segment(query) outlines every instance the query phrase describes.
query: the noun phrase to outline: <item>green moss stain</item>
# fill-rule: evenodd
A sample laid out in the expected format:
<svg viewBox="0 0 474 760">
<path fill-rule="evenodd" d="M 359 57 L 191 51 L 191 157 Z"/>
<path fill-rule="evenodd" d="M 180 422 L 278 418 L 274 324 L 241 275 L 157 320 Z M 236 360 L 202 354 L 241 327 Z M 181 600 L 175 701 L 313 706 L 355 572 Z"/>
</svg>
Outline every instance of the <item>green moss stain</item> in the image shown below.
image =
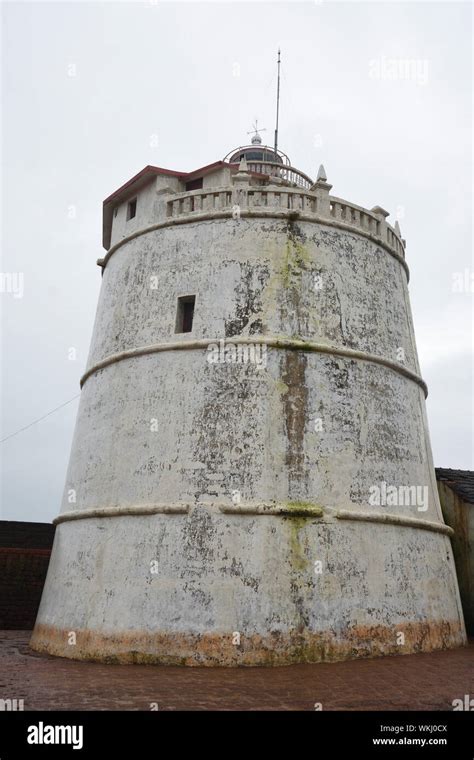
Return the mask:
<svg viewBox="0 0 474 760">
<path fill-rule="evenodd" d="M 280 309 L 287 310 L 287 300 L 294 312 L 295 308 L 294 303 L 298 300 L 301 287 L 301 280 L 303 272 L 312 268 L 312 258 L 308 249 L 305 244 L 306 238 L 294 220 L 290 219 L 283 230 L 286 235 L 286 240 L 282 245 L 275 236 L 275 228 L 271 229 L 271 244 L 268 240 L 264 251 L 268 257 L 271 273 L 262 294 L 262 318 L 264 322 L 272 322 L 275 304 L 280 302 Z M 283 324 L 287 323 L 284 317 Z M 287 329 L 284 336 L 288 335 Z"/>
<path fill-rule="evenodd" d="M 289 559 L 292 568 L 298 571 L 304 571 L 308 566 L 309 562 L 305 555 L 303 546 L 300 537 L 300 532 L 307 522 L 304 517 L 292 517 L 287 521 L 289 528 Z"/>
<path fill-rule="evenodd" d="M 277 380 L 275 385 L 276 387 L 277 392 L 282 396 L 288 393 L 289 388 L 287 384 L 281 380 Z"/>
<path fill-rule="evenodd" d="M 286 504 L 286 508 L 289 513 L 294 512 L 294 515 L 288 514 L 286 521 L 288 525 L 289 535 L 289 555 L 292 568 L 299 571 L 303 571 L 307 569 L 310 563 L 304 552 L 304 546 L 301 540 L 300 532 L 308 523 L 308 518 L 316 518 L 323 515 L 323 508 L 319 505 L 310 502 L 302 501 L 291 501 Z"/>
<path fill-rule="evenodd" d="M 323 512 L 323 508 L 319 505 L 315 504 L 311 502 L 299 501 L 293 501 L 286 504 L 287 508 L 296 512 L 303 512 L 307 511 L 312 516 L 322 516 Z"/>
<path fill-rule="evenodd" d="M 310 256 L 305 246 L 292 235 L 289 235 L 288 239 L 285 245 L 280 271 L 281 282 L 286 289 L 296 285 L 301 277 L 302 270 L 306 269 L 310 263 Z"/>
</svg>

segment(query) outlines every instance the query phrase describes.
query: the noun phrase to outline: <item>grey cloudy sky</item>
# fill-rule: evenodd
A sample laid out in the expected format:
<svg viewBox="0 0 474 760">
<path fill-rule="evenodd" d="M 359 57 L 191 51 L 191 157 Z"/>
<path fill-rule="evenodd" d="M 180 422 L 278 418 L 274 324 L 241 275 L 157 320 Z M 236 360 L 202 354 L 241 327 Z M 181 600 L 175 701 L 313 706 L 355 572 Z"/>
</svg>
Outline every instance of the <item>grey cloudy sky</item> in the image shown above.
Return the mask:
<svg viewBox="0 0 474 760">
<path fill-rule="evenodd" d="M 410 293 L 422 373 L 429 386 L 428 411 L 435 465 L 467 469 L 473 466 L 472 292 L 468 283 L 453 291 L 455 272 L 472 276 L 471 199 L 472 85 L 472 9 L 470 3 L 265 2 L 144 2 L 2 3 L 2 233 L 2 273 L 24 273 L 22 298 L 2 287 L 2 438 L 75 396 L 85 364 L 101 279 L 95 261 L 101 254 L 101 201 L 147 164 L 187 171 L 218 160 L 234 147 L 245 143 L 255 116 L 267 130 L 262 136 L 273 142 L 277 46 L 282 47 L 282 78 L 280 147 L 289 154 L 293 164 L 314 177 L 322 161 L 335 194 L 367 207 L 381 205 L 399 218 L 411 272 Z M 2 499 L 0 516 L 6 519 L 49 521 L 58 513 L 77 408 L 77 400 L 2 445 Z"/>
</svg>

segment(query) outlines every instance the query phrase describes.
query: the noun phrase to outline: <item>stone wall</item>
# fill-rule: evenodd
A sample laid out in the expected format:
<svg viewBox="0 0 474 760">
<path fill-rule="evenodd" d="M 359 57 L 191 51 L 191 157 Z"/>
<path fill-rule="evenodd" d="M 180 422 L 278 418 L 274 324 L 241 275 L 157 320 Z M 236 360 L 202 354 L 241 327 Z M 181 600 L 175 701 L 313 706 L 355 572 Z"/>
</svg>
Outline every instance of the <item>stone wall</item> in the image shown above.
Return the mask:
<svg viewBox="0 0 474 760">
<path fill-rule="evenodd" d="M 9 521 L 0 521 L 0 630 L 24 630 L 33 628 L 42 593 L 48 567 L 55 530 L 54 525 L 46 523 L 36 523 Z"/>
<path fill-rule="evenodd" d="M 469 634 L 474 635 L 474 505 L 464 500 L 452 490 L 447 483 L 438 480 L 438 487 L 442 509 L 445 521 L 454 531 L 452 543 L 462 605 L 464 613 L 466 628 Z"/>
</svg>

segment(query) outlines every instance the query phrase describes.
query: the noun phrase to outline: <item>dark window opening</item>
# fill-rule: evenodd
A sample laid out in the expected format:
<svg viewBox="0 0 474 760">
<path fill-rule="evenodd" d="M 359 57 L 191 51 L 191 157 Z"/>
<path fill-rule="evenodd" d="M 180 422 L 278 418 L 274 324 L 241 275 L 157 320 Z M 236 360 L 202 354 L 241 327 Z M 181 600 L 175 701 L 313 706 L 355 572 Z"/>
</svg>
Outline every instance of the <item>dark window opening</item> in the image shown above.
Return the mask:
<svg viewBox="0 0 474 760">
<path fill-rule="evenodd" d="M 201 189 L 203 188 L 203 178 L 201 177 L 187 182 L 186 183 L 185 187 L 186 191 Z"/>
<path fill-rule="evenodd" d="M 135 217 L 136 216 L 137 202 L 137 198 L 135 198 L 128 203 L 127 212 L 127 221 Z"/>
<path fill-rule="evenodd" d="M 178 298 L 178 302 L 176 324 L 175 333 L 184 333 L 191 332 L 192 330 L 195 302 L 195 295 L 183 296 Z"/>
</svg>

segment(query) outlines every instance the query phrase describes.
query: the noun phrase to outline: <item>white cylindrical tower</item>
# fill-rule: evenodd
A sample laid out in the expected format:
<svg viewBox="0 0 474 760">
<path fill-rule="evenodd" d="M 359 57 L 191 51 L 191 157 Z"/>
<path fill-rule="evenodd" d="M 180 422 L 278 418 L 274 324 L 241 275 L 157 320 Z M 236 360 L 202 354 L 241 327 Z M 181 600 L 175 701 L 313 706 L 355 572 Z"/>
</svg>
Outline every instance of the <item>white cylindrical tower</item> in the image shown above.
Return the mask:
<svg viewBox="0 0 474 760">
<path fill-rule="evenodd" d="M 449 534 L 439 506 L 425 411 L 426 386 L 420 375 L 408 295 L 404 242 L 380 206 L 369 210 L 333 196 L 322 167 L 315 182 L 292 166 L 284 154 L 257 143 L 233 151 L 229 158 L 188 174 L 147 167 L 104 202 L 103 280 L 63 498 L 47 580 L 31 645 L 37 650 L 71 658 L 212 665 L 258 665 L 425 651 L 464 644 L 465 635 Z"/>
</svg>

